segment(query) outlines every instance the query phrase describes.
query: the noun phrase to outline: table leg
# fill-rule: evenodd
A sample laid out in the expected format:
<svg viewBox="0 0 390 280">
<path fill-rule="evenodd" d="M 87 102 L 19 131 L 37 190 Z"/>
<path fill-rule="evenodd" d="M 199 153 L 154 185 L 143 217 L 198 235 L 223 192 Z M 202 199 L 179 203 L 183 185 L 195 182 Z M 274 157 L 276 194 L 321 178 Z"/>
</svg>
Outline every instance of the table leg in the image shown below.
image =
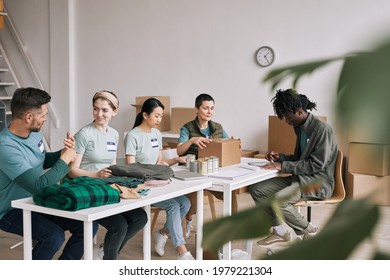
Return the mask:
<svg viewBox="0 0 390 280">
<path fill-rule="evenodd" d="M 23 235 L 24 243 L 23 247 L 24 251 L 24 259 L 27 260 L 32 260 L 32 226 L 31 215 L 31 211 L 27 210 L 23 210 Z"/>
<path fill-rule="evenodd" d="M 143 233 L 143 248 L 144 260 L 151 260 L 151 224 L 150 220 L 151 216 L 151 207 L 152 206 L 148 205 L 144 207 L 143 208 L 147 214 L 147 222 L 144 228 Z"/>
<path fill-rule="evenodd" d="M 93 222 L 91 221 L 88 221 L 84 222 L 84 260 L 93 260 Z"/>
<path fill-rule="evenodd" d="M 202 260 L 203 258 L 203 250 L 201 244 L 202 240 L 203 228 L 203 206 L 204 208 L 203 201 L 204 195 L 203 190 L 199 190 L 198 192 L 197 190 L 197 223 L 196 248 L 196 259 L 198 260 Z"/>
<path fill-rule="evenodd" d="M 232 192 L 229 188 L 225 187 L 223 193 L 223 215 L 226 216 L 231 216 Z M 227 242 L 223 247 L 223 259 L 226 260 L 230 260 L 231 258 L 231 242 Z"/>
</svg>

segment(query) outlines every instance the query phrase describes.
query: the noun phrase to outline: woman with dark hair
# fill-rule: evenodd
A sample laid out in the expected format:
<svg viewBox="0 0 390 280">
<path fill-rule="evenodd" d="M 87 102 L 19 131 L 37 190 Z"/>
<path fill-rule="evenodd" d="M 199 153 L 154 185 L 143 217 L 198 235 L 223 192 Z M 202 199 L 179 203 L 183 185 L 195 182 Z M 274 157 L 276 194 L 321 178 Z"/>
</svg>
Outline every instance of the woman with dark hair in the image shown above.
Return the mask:
<svg viewBox="0 0 390 280">
<path fill-rule="evenodd" d="M 144 102 L 140 112 L 137 116 L 132 130 L 126 135 L 124 143 L 125 147 L 125 157 L 127 165 L 136 162 L 146 164 L 161 164 L 172 165 L 179 162 L 185 162 L 184 158 L 177 157 L 169 160 L 163 160 L 161 151 L 162 147 L 162 137 L 160 132 L 157 128 L 162 119 L 164 107 L 162 103 L 157 99 L 153 98 L 149 98 Z M 166 222 L 163 228 L 155 232 L 153 235 L 155 243 L 155 250 L 160 256 L 164 256 L 166 243 L 169 233 L 171 237 L 173 245 L 177 251 L 179 260 L 193 260 L 193 257 L 186 247 L 181 222 L 190 208 L 190 200 L 185 196 L 181 196 L 154 204 L 152 206 L 166 210 Z"/>
<path fill-rule="evenodd" d="M 196 118 L 193 120 L 183 125 L 180 130 L 180 136 L 178 140 L 177 153 L 180 155 L 194 154 L 198 158 L 198 150 L 205 148 L 214 138 L 229 138 L 229 136 L 220 124 L 211 120 L 215 109 L 215 102 L 212 96 L 203 92 L 196 97 L 195 102 Z M 190 199 L 191 207 L 186 216 L 186 237 L 190 237 L 192 226 L 192 217 L 197 211 L 197 200 L 196 193 L 191 193 L 186 196 Z M 233 212 L 236 212 L 238 207 L 237 200 L 237 191 L 233 191 L 232 206 Z M 223 192 L 209 191 L 211 193 L 219 200 L 223 200 Z"/>
<path fill-rule="evenodd" d="M 112 92 L 104 90 L 96 93 L 92 98 L 93 116 L 93 122 L 85 126 L 75 134 L 77 158 L 70 166 L 69 176 L 74 177 L 85 176 L 97 178 L 106 178 L 112 176 L 109 166 L 116 163 L 119 135 L 117 131 L 108 125 L 111 119 L 117 114 L 119 107 L 119 102 L 116 95 Z M 147 221 L 147 216 L 145 211 L 140 208 L 103 218 L 97 221 L 107 230 L 104 241 L 99 250 L 99 257 L 105 260 L 117 260 L 120 252 L 127 242 L 139 231 L 144 227 Z"/>
</svg>

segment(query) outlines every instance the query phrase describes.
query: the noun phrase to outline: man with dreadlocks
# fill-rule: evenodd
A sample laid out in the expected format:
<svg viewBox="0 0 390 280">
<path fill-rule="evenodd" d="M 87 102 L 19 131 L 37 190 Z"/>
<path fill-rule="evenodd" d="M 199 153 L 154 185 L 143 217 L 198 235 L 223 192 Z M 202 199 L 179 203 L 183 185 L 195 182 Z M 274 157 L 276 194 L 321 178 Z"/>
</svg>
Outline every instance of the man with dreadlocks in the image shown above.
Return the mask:
<svg viewBox="0 0 390 280">
<path fill-rule="evenodd" d="M 294 203 L 304 200 L 321 200 L 331 196 L 334 189 L 334 173 L 338 149 L 331 127 L 309 112 L 316 108 L 316 103 L 312 102 L 304 95 L 298 93 L 294 89 L 278 90 L 272 99 L 274 111 L 279 119 L 284 119 L 289 125 L 294 127 L 297 137 L 294 155 L 288 155 L 272 151 L 265 158 L 271 162 L 262 168 L 276 170 L 292 175 L 285 177 L 276 177 L 250 186 L 249 191 L 256 204 L 259 205 L 272 196 L 281 197 L 289 195 L 288 200 L 281 202 L 280 206 L 283 219 L 288 226 L 292 228 L 300 239 L 306 239 L 318 233 L 319 229 L 306 220 L 298 211 Z M 267 207 L 264 211 L 269 216 L 272 226 L 268 236 L 258 241 L 258 245 L 270 249 L 276 245 L 285 245 L 291 242 L 291 234 L 284 226 L 271 207 Z"/>
</svg>

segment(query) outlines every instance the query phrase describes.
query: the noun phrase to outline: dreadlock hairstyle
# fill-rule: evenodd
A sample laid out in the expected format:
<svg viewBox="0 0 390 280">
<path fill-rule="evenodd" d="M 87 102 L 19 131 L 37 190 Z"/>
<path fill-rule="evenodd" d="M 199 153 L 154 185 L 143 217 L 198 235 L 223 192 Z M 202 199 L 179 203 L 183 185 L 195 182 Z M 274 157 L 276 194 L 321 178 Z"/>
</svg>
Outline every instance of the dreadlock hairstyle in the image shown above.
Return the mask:
<svg viewBox="0 0 390 280">
<path fill-rule="evenodd" d="M 293 89 L 288 89 L 286 90 L 277 90 L 276 95 L 270 100 L 273 104 L 274 111 L 276 115 L 277 115 L 279 119 L 283 119 L 284 115 L 287 113 L 295 113 L 300 107 L 306 112 L 307 110 L 311 111 L 312 109 L 317 110 L 316 103 L 311 101 L 304 95 L 298 93 Z"/>
</svg>

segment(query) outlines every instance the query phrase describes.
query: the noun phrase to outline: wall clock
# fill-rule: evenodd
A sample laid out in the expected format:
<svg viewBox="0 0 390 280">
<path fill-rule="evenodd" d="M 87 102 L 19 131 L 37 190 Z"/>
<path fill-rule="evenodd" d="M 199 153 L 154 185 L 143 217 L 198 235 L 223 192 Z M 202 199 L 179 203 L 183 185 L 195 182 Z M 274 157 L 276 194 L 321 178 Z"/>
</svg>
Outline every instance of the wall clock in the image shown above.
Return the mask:
<svg viewBox="0 0 390 280">
<path fill-rule="evenodd" d="M 275 58 L 275 53 L 273 49 L 271 47 L 267 46 L 263 46 L 259 48 L 256 53 L 256 59 L 259 65 L 263 67 L 267 67 L 269 66 L 274 62 Z"/>
</svg>

